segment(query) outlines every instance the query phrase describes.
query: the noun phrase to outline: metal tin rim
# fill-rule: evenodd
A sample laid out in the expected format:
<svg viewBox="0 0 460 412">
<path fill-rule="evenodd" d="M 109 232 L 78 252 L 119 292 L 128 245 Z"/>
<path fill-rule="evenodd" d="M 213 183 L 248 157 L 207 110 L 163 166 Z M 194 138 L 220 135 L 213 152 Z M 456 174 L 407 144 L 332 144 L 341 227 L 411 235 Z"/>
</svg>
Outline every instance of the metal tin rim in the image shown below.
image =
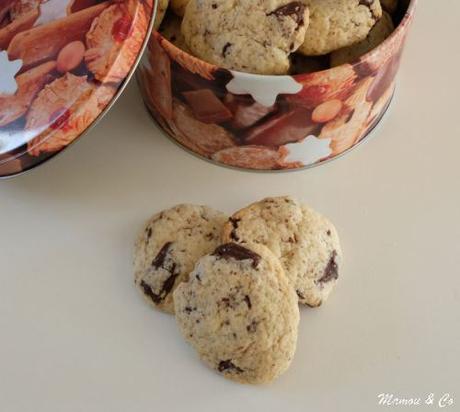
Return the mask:
<svg viewBox="0 0 460 412">
<path fill-rule="evenodd" d="M 366 56 L 370 55 L 376 51 L 382 48 L 396 36 L 399 35 L 402 30 L 406 30 L 404 24 L 407 20 L 412 18 L 415 12 L 418 0 L 410 0 L 405 13 L 398 25 L 393 31 L 390 36 L 386 38 L 383 42 L 373 49 L 361 56 L 361 59 L 365 60 Z M 239 75 L 239 76 L 256 77 L 262 77 L 268 79 L 271 77 L 280 77 L 277 75 L 265 75 L 250 73 L 243 72 L 235 70 L 230 71 Z M 223 68 L 220 66 L 212 64 L 195 56 L 191 54 L 186 51 L 179 49 L 184 53 L 185 53 L 193 59 L 205 64 L 213 67 L 216 69 L 220 69 L 229 70 Z M 158 32 L 164 41 L 168 43 L 170 47 L 178 49 L 178 47 L 174 44 L 170 42 L 167 38 L 163 37 L 161 33 Z M 315 71 L 315 73 L 319 73 L 327 71 L 333 68 L 328 68 L 323 70 Z M 297 76 L 301 76 L 304 74 L 293 75 L 294 79 Z M 357 63 L 357 61 L 349 63 L 353 65 Z"/>
<path fill-rule="evenodd" d="M 66 146 L 46 159 L 16 173 L 4 176 L 0 175 L 0 180 L 8 180 L 25 174 L 51 161 L 79 141 L 91 131 L 111 109 L 123 92 L 134 75 L 146 48 L 152 32 L 158 8 L 158 3 L 156 0 L 152 10 L 151 20 L 150 20 L 144 40 L 137 56 L 128 74 L 121 84 L 109 103 L 107 105 L 96 118 L 82 133 Z M 22 153 L 3 164 L 7 164 L 11 161 L 19 159 L 25 154 Z"/>
</svg>

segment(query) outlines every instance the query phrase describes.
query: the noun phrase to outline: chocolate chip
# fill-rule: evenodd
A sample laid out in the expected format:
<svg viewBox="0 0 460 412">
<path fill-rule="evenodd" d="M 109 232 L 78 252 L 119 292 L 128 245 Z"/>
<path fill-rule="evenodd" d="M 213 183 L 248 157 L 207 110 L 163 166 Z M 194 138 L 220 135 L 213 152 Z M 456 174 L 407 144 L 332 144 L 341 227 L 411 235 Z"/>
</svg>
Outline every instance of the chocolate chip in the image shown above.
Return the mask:
<svg viewBox="0 0 460 412">
<path fill-rule="evenodd" d="M 232 303 L 230 298 L 222 298 L 221 301 L 220 301 L 224 308 L 228 308 L 232 306 Z"/>
<path fill-rule="evenodd" d="M 157 270 L 161 268 L 170 273 L 170 276 L 166 279 L 158 293 L 155 293 L 152 288 L 148 284 L 143 281 L 141 282 L 141 286 L 143 289 L 145 294 L 152 299 L 153 302 L 157 304 L 161 303 L 171 292 L 174 286 L 176 280 L 179 275 L 179 271 L 177 269 L 177 265 L 171 259 L 167 259 L 168 254 L 172 245 L 172 242 L 167 242 L 161 249 L 155 258 L 152 262 L 152 267 Z"/>
<path fill-rule="evenodd" d="M 249 309 L 251 309 L 252 308 L 252 304 L 249 296 L 247 295 L 245 295 L 244 299 Z"/>
<path fill-rule="evenodd" d="M 171 246 L 172 246 L 172 242 L 167 242 L 161 249 L 155 258 L 152 262 L 152 266 L 156 269 L 158 269 L 163 266 L 164 263 L 167 255 Z"/>
<path fill-rule="evenodd" d="M 146 234 L 148 239 L 149 239 L 153 236 L 152 235 L 153 232 L 151 227 L 150 227 L 146 229 Z"/>
<path fill-rule="evenodd" d="M 240 245 L 233 243 L 227 243 L 216 248 L 213 255 L 224 259 L 233 259 L 241 261 L 244 260 L 252 260 L 252 267 L 256 269 L 261 259 L 261 256 L 254 252 Z"/>
<path fill-rule="evenodd" d="M 245 371 L 233 364 L 231 360 L 224 360 L 226 361 L 221 361 L 218 366 L 218 371 L 221 372 L 227 371 L 230 370 L 234 371 L 238 373 L 242 373 Z"/>
<path fill-rule="evenodd" d="M 223 46 L 222 54 L 223 58 L 225 58 L 228 50 L 232 45 L 231 43 L 226 43 L 224 47 Z"/>
<path fill-rule="evenodd" d="M 232 224 L 233 228 L 233 229 L 230 235 L 231 239 L 237 242 L 240 240 L 236 233 L 237 228 L 238 230 L 238 225 L 241 220 L 242 219 L 234 218 L 230 218 L 229 221 Z"/>
<path fill-rule="evenodd" d="M 143 281 L 141 281 L 140 285 L 143 290 L 144 294 L 152 299 L 153 302 L 157 304 L 161 302 L 158 300 L 158 295 L 155 294 L 150 286 Z"/>
<path fill-rule="evenodd" d="M 325 269 L 324 274 L 318 281 L 318 283 L 326 283 L 332 280 L 336 280 L 339 276 L 338 271 L 338 266 L 336 261 L 337 253 L 336 251 L 333 251 L 329 261 Z"/>
<path fill-rule="evenodd" d="M 304 25 L 304 20 L 305 10 L 306 6 L 301 2 L 295 1 L 282 6 L 275 10 L 267 14 L 267 16 L 274 15 L 277 17 L 290 17 L 299 25 Z"/>
<path fill-rule="evenodd" d="M 330 237 L 332 233 L 331 234 L 331 230 L 329 230 L 325 233 L 328 234 L 326 235 Z"/>
<path fill-rule="evenodd" d="M 258 322 L 254 320 L 246 327 L 246 328 L 249 333 L 253 333 L 256 332 L 258 324 Z"/>
<path fill-rule="evenodd" d="M 141 281 L 140 287 L 141 286 L 146 296 L 150 297 L 152 301 L 156 304 L 160 304 L 169 294 L 172 290 L 176 280 L 179 274 L 173 271 L 163 284 L 163 285 L 159 293 L 155 293 L 150 285 L 148 285 L 145 281 Z M 173 269 L 175 269 L 175 265 L 173 265 Z"/>
</svg>

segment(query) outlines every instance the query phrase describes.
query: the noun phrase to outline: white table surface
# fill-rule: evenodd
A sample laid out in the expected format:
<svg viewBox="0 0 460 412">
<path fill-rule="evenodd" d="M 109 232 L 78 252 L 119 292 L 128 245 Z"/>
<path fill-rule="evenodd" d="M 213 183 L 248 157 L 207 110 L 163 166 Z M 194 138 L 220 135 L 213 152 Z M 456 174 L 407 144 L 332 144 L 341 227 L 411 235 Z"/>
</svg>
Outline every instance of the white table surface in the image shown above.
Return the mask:
<svg viewBox="0 0 460 412">
<path fill-rule="evenodd" d="M 220 411 L 363 411 L 381 411 L 377 397 L 381 392 L 411 399 L 435 393 L 435 405 L 401 409 L 438 410 L 437 398 L 448 392 L 456 403 L 446 410 L 460 410 L 460 168 L 458 160 L 460 149 L 460 54 L 458 49 L 460 6 L 459 0 L 421 0 L 399 77 L 399 89 L 389 115 L 370 142 L 337 161 L 309 171 L 284 174 L 260 174 L 239 172 L 209 164 L 183 151 L 160 134 L 145 111 L 134 82 L 98 127 L 65 153 L 34 172 L 0 184 L 0 412 L 55 412 Z M 346 258 L 341 281 L 327 305 L 317 310 L 302 310 L 298 350 L 291 369 L 271 386 L 257 387 L 242 386 L 229 382 L 204 367 L 180 336 L 173 318 L 150 310 L 133 287 L 131 262 L 132 246 L 137 231 L 150 214 L 180 202 L 203 203 L 230 212 L 266 195 L 293 194 L 329 216 L 340 231 Z"/>
</svg>

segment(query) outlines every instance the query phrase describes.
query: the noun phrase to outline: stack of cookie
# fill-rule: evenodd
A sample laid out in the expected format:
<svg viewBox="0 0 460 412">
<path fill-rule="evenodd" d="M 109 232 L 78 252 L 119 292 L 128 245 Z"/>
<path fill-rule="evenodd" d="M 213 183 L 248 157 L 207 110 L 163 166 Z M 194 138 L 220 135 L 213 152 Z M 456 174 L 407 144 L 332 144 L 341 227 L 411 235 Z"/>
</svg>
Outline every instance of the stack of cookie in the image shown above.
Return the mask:
<svg viewBox="0 0 460 412">
<path fill-rule="evenodd" d="M 338 236 L 334 226 L 325 218 L 310 208 L 289 197 L 266 198 L 237 212 L 231 217 L 205 206 L 180 205 L 155 215 L 145 226 L 136 244 L 135 255 L 135 282 L 148 303 L 155 308 L 174 314 L 183 336 L 196 350 L 203 361 L 227 378 L 243 383 L 265 383 L 274 380 L 288 368 L 295 354 L 299 320 L 299 303 L 315 308 L 325 302 L 337 282 L 342 254 Z"/>
<path fill-rule="evenodd" d="M 155 24 L 162 34 L 178 47 L 208 62 L 227 69 L 259 74 L 276 75 L 311 72 L 354 61 L 380 44 L 393 32 L 394 26 L 392 16 L 397 10 L 398 0 L 306 0 L 294 1 L 288 0 L 258 1 L 236 0 L 161 0 Z M 169 1 L 171 12 L 168 11 Z"/>
</svg>

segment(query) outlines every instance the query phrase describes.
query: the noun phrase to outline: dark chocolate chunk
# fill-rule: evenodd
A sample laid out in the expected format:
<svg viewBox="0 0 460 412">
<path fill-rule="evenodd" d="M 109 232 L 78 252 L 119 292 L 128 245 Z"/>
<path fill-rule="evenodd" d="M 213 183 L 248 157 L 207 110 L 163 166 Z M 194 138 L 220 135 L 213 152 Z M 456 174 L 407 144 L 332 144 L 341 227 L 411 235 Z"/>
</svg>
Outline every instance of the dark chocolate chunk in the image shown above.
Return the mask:
<svg viewBox="0 0 460 412">
<path fill-rule="evenodd" d="M 143 290 L 144 294 L 152 299 L 153 302 L 158 304 L 161 301 L 158 299 L 158 295 L 154 293 L 152 289 L 148 284 L 143 281 L 141 281 L 140 285 Z"/>
<path fill-rule="evenodd" d="M 176 280 L 179 275 L 179 271 L 177 269 L 177 265 L 171 259 L 167 259 L 171 247 L 173 243 L 168 241 L 161 249 L 155 258 L 152 262 L 152 266 L 155 270 L 162 269 L 170 273 L 170 276 L 166 279 L 158 293 L 154 292 L 150 285 L 148 285 L 144 280 L 140 284 L 145 294 L 152 299 L 153 302 L 157 304 L 161 303 L 171 292 L 174 286 Z"/>
<path fill-rule="evenodd" d="M 338 279 L 339 274 L 338 273 L 338 266 L 336 261 L 337 253 L 338 252 L 334 251 L 333 252 L 327 265 L 325 269 L 324 274 L 318 281 L 318 283 L 326 283 L 332 280 L 334 280 Z"/>
<path fill-rule="evenodd" d="M 245 371 L 233 364 L 231 360 L 224 360 L 226 361 L 221 361 L 218 366 L 218 371 L 221 372 L 227 371 L 230 370 L 238 373 L 242 373 Z"/>
<path fill-rule="evenodd" d="M 152 262 L 152 266 L 156 269 L 158 269 L 163 266 L 164 263 L 167 255 L 172 244 L 172 242 L 167 242 L 161 249 L 155 258 Z"/>
<path fill-rule="evenodd" d="M 169 294 L 172 290 L 174 286 L 177 276 L 178 278 L 178 273 L 174 273 L 174 272 L 167 278 L 162 287 L 159 293 L 155 293 L 150 285 L 148 285 L 145 281 L 141 281 L 140 285 L 143 290 L 145 295 L 149 297 L 155 304 L 160 304 Z M 174 268 L 175 270 L 175 265 Z"/>
<path fill-rule="evenodd" d="M 252 304 L 249 296 L 247 295 L 245 295 L 244 299 L 249 309 L 251 309 L 252 308 Z"/>
<path fill-rule="evenodd" d="M 304 18 L 305 10 L 306 6 L 302 3 L 297 1 L 294 1 L 278 8 L 270 13 L 266 14 L 269 16 L 274 15 L 277 17 L 290 17 L 299 25 L 304 25 Z"/>
<path fill-rule="evenodd" d="M 223 48 L 222 53 L 223 58 L 225 58 L 228 50 L 232 45 L 231 43 L 227 42 Z"/>
<path fill-rule="evenodd" d="M 253 320 L 246 328 L 249 333 L 252 333 L 256 332 L 258 324 L 259 323 L 255 320 Z"/>
<path fill-rule="evenodd" d="M 238 228 L 238 224 L 240 221 L 240 219 L 232 218 L 230 218 L 229 221 L 232 224 L 233 228 L 233 229 L 230 235 L 231 239 L 238 242 L 239 241 L 239 237 L 237 236 L 236 231 Z"/>
<path fill-rule="evenodd" d="M 223 308 L 227 308 L 232 307 L 232 303 L 231 299 L 226 297 L 221 299 L 221 304 L 225 307 Z"/>
<path fill-rule="evenodd" d="M 247 260 L 252 260 L 252 267 L 256 269 L 261 259 L 261 256 L 254 252 L 240 245 L 233 243 L 228 243 L 217 247 L 213 254 L 213 255 L 224 259 Z"/>
</svg>

